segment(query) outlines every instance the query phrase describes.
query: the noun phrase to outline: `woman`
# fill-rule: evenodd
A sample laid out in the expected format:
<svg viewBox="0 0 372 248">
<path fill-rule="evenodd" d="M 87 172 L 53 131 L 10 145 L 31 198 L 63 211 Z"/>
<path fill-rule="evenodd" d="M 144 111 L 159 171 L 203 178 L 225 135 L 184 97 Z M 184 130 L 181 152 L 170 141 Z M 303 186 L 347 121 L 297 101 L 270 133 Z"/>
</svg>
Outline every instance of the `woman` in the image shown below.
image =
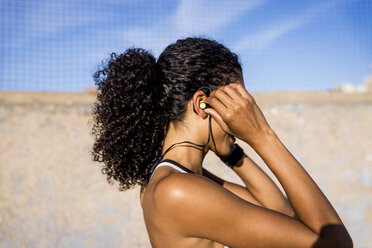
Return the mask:
<svg viewBox="0 0 372 248">
<path fill-rule="evenodd" d="M 151 54 L 142 49 L 130 49 L 118 56 L 113 54 L 106 65 L 94 75 L 99 89 L 94 109 L 95 125 L 93 129 L 96 139 L 93 149 L 94 160 L 104 162 L 103 172 L 109 182 L 118 181 L 120 190 L 126 190 L 137 184 L 142 186 L 140 198 L 147 230 L 153 247 L 300 247 L 352 247 L 352 241 L 340 218 L 330 203 L 312 179 L 281 142 L 269 125 L 252 97 L 244 88 L 242 72 L 237 55 L 215 41 L 202 38 L 187 38 L 170 45 L 162 52 L 157 61 Z M 203 158 L 210 149 L 230 166 L 245 183 L 245 187 L 222 180 L 202 167 Z M 281 183 L 288 197 L 289 203 L 273 182 L 238 146 L 234 145 L 235 137 L 247 143 L 258 153 Z"/>
</svg>

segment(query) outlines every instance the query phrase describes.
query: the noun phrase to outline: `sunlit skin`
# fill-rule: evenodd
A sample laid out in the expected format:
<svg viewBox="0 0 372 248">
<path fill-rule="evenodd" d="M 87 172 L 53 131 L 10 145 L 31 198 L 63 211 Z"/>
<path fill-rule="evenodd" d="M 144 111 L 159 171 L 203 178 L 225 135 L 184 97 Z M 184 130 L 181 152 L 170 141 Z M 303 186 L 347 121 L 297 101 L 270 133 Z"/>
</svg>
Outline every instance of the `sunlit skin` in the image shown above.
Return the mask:
<svg viewBox="0 0 372 248">
<path fill-rule="evenodd" d="M 206 144 L 208 136 L 208 118 L 212 116 L 212 134 L 215 142 L 210 141 L 202 150 L 186 146 L 178 146 L 170 150 L 164 158 L 173 160 L 192 170 L 194 174 L 185 174 L 166 166 L 158 168 L 154 173 L 147 187 L 140 195 L 146 227 L 153 247 L 176 247 L 180 248 L 203 247 L 277 247 L 352 247 L 352 241 L 340 218 L 328 200 L 303 168 L 284 146 L 269 125 L 253 98 L 244 88 L 242 81 L 214 90 L 208 98 L 202 91 L 197 91 L 187 105 L 187 112 L 182 122 L 170 124 L 164 141 L 163 152 L 174 143 L 187 140 L 199 144 Z M 245 187 L 220 179 L 202 167 L 203 159 L 209 150 L 221 156 L 228 156 L 235 141 L 235 137 L 247 143 L 258 153 L 285 189 L 289 202 L 274 183 L 249 157 L 245 156 L 238 162 L 240 166 L 232 168 L 244 183 Z M 202 98 L 214 108 L 203 110 L 197 106 Z M 192 110 L 195 105 L 196 113 Z"/>
</svg>

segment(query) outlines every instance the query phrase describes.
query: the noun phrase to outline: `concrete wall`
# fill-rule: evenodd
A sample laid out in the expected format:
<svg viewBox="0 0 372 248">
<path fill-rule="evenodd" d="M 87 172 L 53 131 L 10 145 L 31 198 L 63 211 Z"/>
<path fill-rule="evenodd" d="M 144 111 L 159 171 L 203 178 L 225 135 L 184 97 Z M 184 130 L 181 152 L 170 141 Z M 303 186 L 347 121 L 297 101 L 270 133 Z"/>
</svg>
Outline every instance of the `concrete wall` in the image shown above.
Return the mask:
<svg viewBox="0 0 372 248">
<path fill-rule="evenodd" d="M 79 93 L 24 93 L 0 92 L 0 247 L 150 247 L 142 216 L 138 195 L 138 188 L 125 192 L 119 192 L 115 186 L 109 185 L 100 171 L 100 165 L 91 161 L 90 154 L 93 139 L 90 135 L 91 121 L 90 113 L 94 95 Z M 333 204 L 350 231 L 356 247 L 362 248 L 371 247 L 372 241 L 372 94 L 347 95 L 339 93 L 282 93 L 255 94 L 255 96 L 269 122 L 283 142 L 304 166 Z M 224 178 L 239 181 L 237 177 L 212 154 L 208 154 L 205 166 Z M 249 147 L 244 146 L 245 150 L 267 171 L 265 165 Z"/>
</svg>

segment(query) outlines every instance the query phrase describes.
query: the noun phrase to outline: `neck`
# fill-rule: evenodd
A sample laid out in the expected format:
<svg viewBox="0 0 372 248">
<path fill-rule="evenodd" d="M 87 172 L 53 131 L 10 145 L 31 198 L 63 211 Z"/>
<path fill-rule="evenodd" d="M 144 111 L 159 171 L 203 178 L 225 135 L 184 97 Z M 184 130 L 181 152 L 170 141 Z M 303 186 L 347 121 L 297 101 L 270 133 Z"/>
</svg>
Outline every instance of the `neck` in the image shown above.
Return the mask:
<svg viewBox="0 0 372 248">
<path fill-rule="evenodd" d="M 200 147 L 186 143 L 176 145 L 172 148 L 165 154 L 163 159 L 170 159 L 175 161 L 179 163 L 197 174 L 202 174 L 202 163 L 207 152 L 208 152 L 208 148 L 204 147 Z M 163 147 L 162 152 L 163 154 L 172 144 L 184 141 L 189 141 L 200 145 L 204 145 L 206 143 L 207 139 L 198 134 L 196 130 L 189 130 L 185 131 L 185 130 L 176 129 L 173 123 L 171 123 L 165 138 Z"/>
</svg>

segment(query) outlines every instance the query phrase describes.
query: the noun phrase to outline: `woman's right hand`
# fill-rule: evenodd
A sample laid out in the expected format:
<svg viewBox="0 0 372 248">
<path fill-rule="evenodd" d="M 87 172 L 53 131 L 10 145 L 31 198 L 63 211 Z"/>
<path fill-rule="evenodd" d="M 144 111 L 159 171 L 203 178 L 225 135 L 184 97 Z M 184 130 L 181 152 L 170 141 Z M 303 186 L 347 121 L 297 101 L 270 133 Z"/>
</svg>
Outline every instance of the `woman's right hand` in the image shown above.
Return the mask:
<svg viewBox="0 0 372 248">
<path fill-rule="evenodd" d="M 261 111 L 251 94 L 246 91 L 242 84 L 234 83 L 224 86 L 223 86 L 212 92 L 206 100 L 207 103 L 211 105 L 214 109 L 208 108 L 203 111 L 212 116 L 222 128 L 226 132 L 246 142 L 253 147 L 257 145 L 269 135 L 274 133 L 270 127 Z"/>
</svg>

